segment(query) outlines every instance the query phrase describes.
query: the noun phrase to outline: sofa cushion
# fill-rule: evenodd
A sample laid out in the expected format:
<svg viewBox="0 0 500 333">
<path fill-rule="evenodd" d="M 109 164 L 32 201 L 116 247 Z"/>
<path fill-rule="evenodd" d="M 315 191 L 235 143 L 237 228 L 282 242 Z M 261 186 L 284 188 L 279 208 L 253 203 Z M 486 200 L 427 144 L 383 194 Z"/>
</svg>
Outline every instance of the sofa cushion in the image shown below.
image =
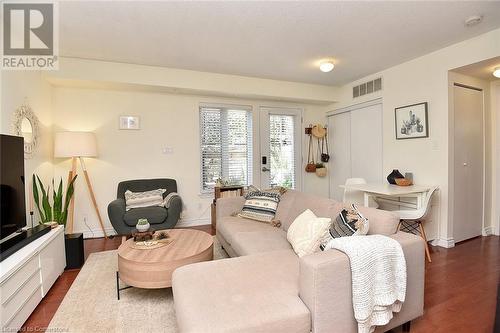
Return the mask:
<svg viewBox="0 0 500 333">
<path fill-rule="evenodd" d="M 331 218 L 318 217 L 310 210 L 308 209 L 298 216 L 290 226 L 287 232 L 287 238 L 296 253 L 300 257 L 319 251 L 321 242 L 323 241 L 328 234 L 328 229 L 331 223 Z"/>
<path fill-rule="evenodd" d="M 166 219 L 168 215 L 168 211 L 163 207 L 146 207 L 142 208 L 135 208 L 131 209 L 124 214 L 124 219 L 125 223 L 129 226 L 136 226 L 138 219 L 146 218 L 150 224 L 158 224 L 163 223 Z"/>
<path fill-rule="evenodd" d="M 166 191 L 166 189 L 156 189 L 148 191 L 140 192 L 133 192 L 129 190 L 125 191 L 126 209 L 127 211 L 133 208 L 137 208 L 159 206 L 163 206 L 163 195 Z"/>
<path fill-rule="evenodd" d="M 259 222 L 243 218 L 230 216 L 227 216 L 222 218 L 217 221 L 217 233 L 221 233 L 225 240 L 232 246 L 233 242 L 233 238 L 237 233 L 242 232 L 262 231 L 277 232 L 281 230 L 274 227 L 267 223 Z"/>
<path fill-rule="evenodd" d="M 282 250 L 293 250 L 286 238 L 286 232 L 280 230 L 277 232 L 264 231 L 244 232 L 236 233 L 233 237 L 232 247 L 238 256 L 242 256 L 260 253 Z"/>
<path fill-rule="evenodd" d="M 276 218 L 281 221 L 283 230 L 287 231 L 292 222 L 302 213 L 307 209 L 309 209 L 317 216 L 335 218 L 341 210 L 333 209 L 338 206 L 338 201 L 324 197 L 317 196 L 302 192 L 292 190 L 288 190 L 283 196 L 277 211 Z"/>
<path fill-rule="evenodd" d="M 250 192 L 245 195 L 246 200 L 244 205 L 239 215 L 237 216 L 263 222 L 270 222 L 274 219 L 277 207 L 279 203 L 281 195 L 279 193 L 260 191 L 253 191 L 255 192 Z"/>
<path fill-rule="evenodd" d="M 388 211 L 366 207 L 358 206 L 359 211 L 369 220 L 369 227 L 368 234 L 371 235 L 372 234 L 391 235 L 397 232 L 397 228 L 399 223 L 399 216 L 396 214 Z"/>
<path fill-rule="evenodd" d="M 311 327 L 310 312 L 298 295 L 298 285 L 299 263 L 298 257 L 291 251 L 287 250 L 200 263 L 184 266 L 175 270 L 173 274 L 173 290 L 175 311 L 180 332 L 285 332 L 310 332 Z"/>
</svg>

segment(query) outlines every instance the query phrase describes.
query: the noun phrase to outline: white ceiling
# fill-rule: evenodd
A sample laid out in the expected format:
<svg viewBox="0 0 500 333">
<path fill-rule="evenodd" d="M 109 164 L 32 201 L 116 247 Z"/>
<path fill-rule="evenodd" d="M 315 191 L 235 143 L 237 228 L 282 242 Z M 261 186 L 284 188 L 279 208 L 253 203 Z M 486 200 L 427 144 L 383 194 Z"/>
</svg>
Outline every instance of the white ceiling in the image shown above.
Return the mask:
<svg viewBox="0 0 500 333">
<path fill-rule="evenodd" d="M 500 68 L 500 56 L 493 58 L 489 59 L 476 63 L 454 69 L 453 71 L 463 74 L 482 79 L 488 81 L 496 81 L 500 79 L 495 77 L 492 74 L 495 68 Z"/>
<path fill-rule="evenodd" d="M 444 47 L 500 27 L 500 2 L 459 2 L 229 2 L 146 2 L 76 1 L 60 3 L 60 55 L 65 56 L 188 69 L 211 72 L 331 85 L 343 84 Z M 317 68 L 317 60 L 330 57 L 335 59 L 336 67 L 331 73 L 321 73 Z M 465 18 L 477 14 L 484 15 L 483 23 L 467 29 L 463 22 Z"/>
</svg>

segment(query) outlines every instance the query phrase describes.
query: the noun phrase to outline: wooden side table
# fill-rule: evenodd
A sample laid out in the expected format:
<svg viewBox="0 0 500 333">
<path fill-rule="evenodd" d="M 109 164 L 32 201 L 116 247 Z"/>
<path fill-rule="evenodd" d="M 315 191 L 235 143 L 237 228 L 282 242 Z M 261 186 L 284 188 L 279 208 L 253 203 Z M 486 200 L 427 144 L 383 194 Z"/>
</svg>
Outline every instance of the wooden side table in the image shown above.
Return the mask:
<svg viewBox="0 0 500 333">
<path fill-rule="evenodd" d="M 228 197 L 233 196 L 243 196 L 244 186 L 226 186 L 224 187 L 215 187 L 214 190 L 214 198 L 211 207 L 211 221 L 212 229 L 215 230 L 216 228 L 216 202 L 218 198 Z"/>
</svg>

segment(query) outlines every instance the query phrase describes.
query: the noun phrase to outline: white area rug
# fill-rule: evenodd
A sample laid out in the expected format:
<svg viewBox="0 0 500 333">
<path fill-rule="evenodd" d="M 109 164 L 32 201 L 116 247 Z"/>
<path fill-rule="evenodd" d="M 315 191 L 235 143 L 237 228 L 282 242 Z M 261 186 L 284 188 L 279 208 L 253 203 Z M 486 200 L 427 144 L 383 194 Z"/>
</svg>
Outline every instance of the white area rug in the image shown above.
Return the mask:
<svg viewBox="0 0 500 333">
<path fill-rule="evenodd" d="M 176 322 L 172 292 L 171 288 L 161 289 L 146 289 L 132 288 L 124 290 L 120 293 L 120 301 L 117 300 L 116 289 L 117 250 L 91 253 L 62 302 L 48 327 L 47 332 L 176 332 Z M 228 256 L 214 237 L 214 260 L 227 258 Z"/>
</svg>

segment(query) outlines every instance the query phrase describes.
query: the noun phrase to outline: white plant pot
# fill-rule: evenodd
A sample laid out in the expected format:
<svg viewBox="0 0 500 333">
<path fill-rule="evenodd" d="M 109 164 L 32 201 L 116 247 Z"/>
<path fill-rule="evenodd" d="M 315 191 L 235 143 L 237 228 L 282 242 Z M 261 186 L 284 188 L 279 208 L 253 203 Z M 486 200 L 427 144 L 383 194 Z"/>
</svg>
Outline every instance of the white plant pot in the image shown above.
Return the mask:
<svg viewBox="0 0 500 333">
<path fill-rule="evenodd" d="M 150 224 L 148 223 L 146 224 L 141 225 L 137 224 L 136 227 L 136 229 L 140 232 L 145 232 L 149 230 L 150 228 Z"/>
</svg>

